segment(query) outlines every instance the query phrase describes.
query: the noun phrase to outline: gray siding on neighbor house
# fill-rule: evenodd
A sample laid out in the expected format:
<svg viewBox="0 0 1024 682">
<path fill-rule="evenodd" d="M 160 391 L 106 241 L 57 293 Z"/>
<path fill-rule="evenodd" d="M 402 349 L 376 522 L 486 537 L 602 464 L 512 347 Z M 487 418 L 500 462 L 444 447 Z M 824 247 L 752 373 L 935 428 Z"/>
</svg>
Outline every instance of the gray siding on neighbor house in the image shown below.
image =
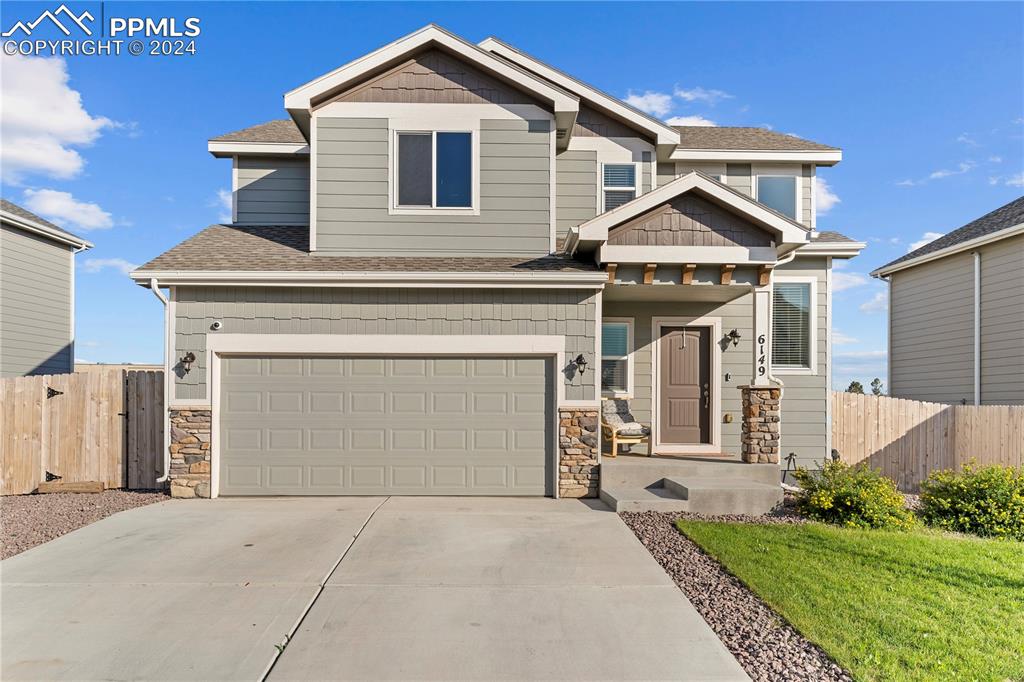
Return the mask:
<svg viewBox="0 0 1024 682">
<path fill-rule="evenodd" d="M 580 150 L 578 151 L 564 151 L 556 156 L 556 200 L 557 234 L 560 239 L 565 237 L 570 227 L 576 226 L 596 216 L 598 201 L 598 171 L 597 152 L 592 150 Z"/>
<path fill-rule="evenodd" d="M 732 414 L 733 422 L 721 424 L 723 450 L 738 455 L 740 451 L 741 395 L 739 388 L 751 380 L 753 341 L 753 298 L 749 293 L 726 303 L 704 302 L 631 302 L 604 300 L 602 318 L 621 317 L 634 318 L 634 397 L 629 404 L 639 422 L 651 424 L 653 419 L 652 334 L 652 317 L 720 317 L 723 336 L 734 328 L 742 335 L 738 346 L 728 345 L 721 353 L 722 414 Z M 779 268 L 778 275 L 813 276 L 817 277 L 817 373 L 813 375 L 782 374 L 778 377 L 786 384 L 782 401 L 781 453 L 783 457 L 795 451 L 800 464 L 809 466 L 814 462 L 821 462 L 827 451 L 827 408 L 830 397 L 826 351 L 827 323 L 826 265 L 824 259 L 801 258 Z M 731 381 L 724 381 L 725 373 L 731 374 Z"/>
<path fill-rule="evenodd" d="M 925 401 L 948 403 L 973 402 L 973 256 L 969 253 L 961 253 L 892 274 L 890 281 L 890 392 L 892 396 Z"/>
<path fill-rule="evenodd" d="M 310 177 L 308 156 L 296 159 L 273 157 L 252 157 L 240 156 L 237 161 L 237 186 L 236 190 L 237 224 L 292 224 L 309 225 L 309 199 Z"/>
<path fill-rule="evenodd" d="M 316 248 L 318 253 L 364 255 L 391 255 L 526 256 L 547 254 L 550 250 L 550 176 L 551 170 L 550 121 L 482 120 L 480 134 L 480 215 L 391 215 L 388 208 L 388 121 L 384 119 L 318 117 L 316 121 L 317 204 L 316 213 Z"/>
<path fill-rule="evenodd" d="M 982 366 L 981 398 L 983 404 L 1024 404 L 1024 234 L 981 247 L 981 338 Z"/>
<path fill-rule="evenodd" d="M 508 335 L 561 335 L 566 337 L 566 358 L 572 358 L 581 353 L 592 359 L 594 350 L 596 294 L 593 290 L 561 289 L 449 289 L 293 288 L 176 287 L 174 291 L 175 321 L 175 358 L 191 350 L 198 359 L 191 371 L 176 380 L 174 395 L 179 400 L 207 403 L 206 336 L 212 333 L 277 334 L 337 334 Z M 566 400 L 594 400 L 591 372 L 582 376 L 564 377 Z M 217 319 L 223 324 L 219 332 L 210 332 L 210 326 Z"/>
<path fill-rule="evenodd" d="M 7 377 L 40 374 L 68 373 L 73 371 L 73 356 L 71 318 L 72 294 L 71 290 L 72 264 L 71 248 L 5 224 L 0 229 L 0 376 Z"/>
</svg>

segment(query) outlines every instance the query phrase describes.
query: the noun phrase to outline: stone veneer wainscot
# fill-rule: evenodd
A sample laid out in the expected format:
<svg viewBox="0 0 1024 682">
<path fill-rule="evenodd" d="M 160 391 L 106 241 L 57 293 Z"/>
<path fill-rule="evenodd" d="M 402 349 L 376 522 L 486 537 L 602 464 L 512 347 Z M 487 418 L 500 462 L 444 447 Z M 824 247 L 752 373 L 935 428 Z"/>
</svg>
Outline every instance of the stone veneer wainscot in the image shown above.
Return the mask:
<svg viewBox="0 0 1024 682">
<path fill-rule="evenodd" d="M 780 463 L 780 405 L 781 389 L 777 387 L 763 386 L 742 386 L 743 415 L 741 437 L 743 461 L 750 463 Z"/>
<path fill-rule="evenodd" d="M 559 408 L 559 496 L 565 498 L 596 497 L 598 493 L 599 477 L 598 450 L 598 410 L 592 409 Z"/>
<path fill-rule="evenodd" d="M 210 445 L 212 416 L 210 409 L 181 409 L 170 411 L 171 436 L 170 490 L 172 497 L 187 498 L 198 497 L 209 498 L 211 494 L 211 458 Z"/>
</svg>

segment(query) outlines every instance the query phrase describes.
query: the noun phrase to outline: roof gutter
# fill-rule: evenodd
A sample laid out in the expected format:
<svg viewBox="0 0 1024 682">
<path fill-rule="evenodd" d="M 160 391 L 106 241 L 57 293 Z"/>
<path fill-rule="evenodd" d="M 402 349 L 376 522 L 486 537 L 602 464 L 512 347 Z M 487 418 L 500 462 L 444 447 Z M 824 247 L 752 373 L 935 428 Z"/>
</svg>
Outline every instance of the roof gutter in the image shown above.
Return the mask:
<svg viewBox="0 0 1024 682">
<path fill-rule="evenodd" d="M 158 279 L 165 284 L 239 284 L 259 286 L 296 285 L 375 286 L 407 286 L 426 285 L 464 287 L 476 285 L 531 286 L 584 286 L 603 283 L 606 275 L 599 272 L 468 273 L 436 272 L 396 272 L 390 273 L 359 271 L 344 272 L 334 271 L 301 272 L 279 271 L 153 271 L 138 270 L 131 273 L 131 278 L 144 286 L 152 279 Z"/>
<path fill-rule="evenodd" d="M 22 217 L 6 211 L 0 211 L 0 216 L 5 221 L 17 227 L 34 233 L 60 243 L 73 247 L 77 253 L 93 247 L 92 243 L 68 233 L 59 232 L 43 224 Z"/>
<path fill-rule="evenodd" d="M 170 387 L 172 382 L 170 369 L 171 355 L 172 350 L 169 338 L 170 322 L 170 309 L 168 300 L 159 289 L 157 278 L 150 278 L 148 284 L 149 288 L 162 304 L 164 308 L 164 340 L 164 363 L 163 400 L 164 405 L 163 424 L 163 475 L 156 479 L 157 484 L 167 482 L 170 472 L 170 433 L 169 414 L 167 409 L 169 405 Z"/>
</svg>

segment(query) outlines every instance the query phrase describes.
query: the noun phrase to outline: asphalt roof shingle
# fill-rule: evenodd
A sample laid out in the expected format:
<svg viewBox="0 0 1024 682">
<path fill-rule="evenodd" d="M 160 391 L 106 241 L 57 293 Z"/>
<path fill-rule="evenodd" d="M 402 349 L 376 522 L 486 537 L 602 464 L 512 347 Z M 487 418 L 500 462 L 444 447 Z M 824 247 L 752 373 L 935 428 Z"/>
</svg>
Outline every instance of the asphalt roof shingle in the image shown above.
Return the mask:
<svg viewBox="0 0 1024 682">
<path fill-rule="evenodd" d="M 835 231 L 822 231 L 813 235 L 811 238 L 811 243 L 858 243 L 857 240 Z"/>
<path fill-rule="evenodd" d="M 969 223 L 938 238 L 877 269 L 883 270 L 903 262 L 913 259 L 978 238 L 1024 223 L 1024 196 L 1023 196 Z"/>
<path fill-rule="evenodd" d="M 403 256 L 369 257 L 328 256 L 309 253 L 309 228 L 304 226 L 240 226 L 212 225 L 140 267 L 141 271 L 294 272 L 408 272 L 412 273 L 455 272 L 478 273 L 545 272 L 595 272 L 596 266 L 559 255 L 530 258 L 464 257 L 407 257 Z"/>
<path fill-rule="evenodd" d="M 225 142 L 287 143 L 306 143 L 305 138 L 292 119 L 277 119 L 212 138 L 210 141 Z"/>
<path fill-rule="evenodd" d="M 21 218 L 41 224 L 76 241 L 85 242 L 83 239 L 73 234 L 53 223 L 5 199 L 0 199 L 0 209 L 13 214 Z"/>
<path fill-rule="evenodd" d="M 750 127 L 701 126 L 673 126 L 681 135 L 679 147 L 683 149 L 722 150 L 812 151 L 838 151 L 838 148 L 803 139 L 795 136 L 776 132 L 764 128 Z"/>
</svg>

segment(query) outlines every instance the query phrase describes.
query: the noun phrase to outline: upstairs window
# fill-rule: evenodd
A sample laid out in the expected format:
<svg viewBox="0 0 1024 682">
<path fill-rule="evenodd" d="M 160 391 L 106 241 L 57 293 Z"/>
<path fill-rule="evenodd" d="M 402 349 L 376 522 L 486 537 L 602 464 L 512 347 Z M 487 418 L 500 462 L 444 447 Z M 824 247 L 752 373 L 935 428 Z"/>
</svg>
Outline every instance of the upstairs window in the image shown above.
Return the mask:
<svg viewBox="0 0 1024 682">
<path fill-rule="evenodd" d="M 601 371 L 602 393 L 609 396 L 620 396 L 632 394 L 632 368 L 630 364 L 630 357 L 632 350 L 632 320 L 623 319 L 602 322 L 601 354 Z"/>
<path fill-rule="evenodd" d="M 396 203 L 399 208 L 472 208 L 473 165 L 472 134 L 468 132 L 398 132 L 397 137 L 396 171 L 395 176 L 397 182 Z"/>
<path fill-rule="evenodd" d="M 793 176 L 757 176 L 757 201 L 795 220 L 797 216 L 797 178 Z"/>
<path fill-rule="evenodd" d="M 629 164 L 604 164 L 603 169 L 603 211 L 609 211 L 630 201 L 637 197 L 637 164 Z"/>
<path fill-rule="evenodd" d="M 812 304 L 814 288 L 811 282 L 783 282 L 775 281 L 773 288 L 772 325 L 772 345 L 771 352 L 773 369 L 792 370 L 813 370 L 814 322 L 812 315 Z"/>
</svg>

